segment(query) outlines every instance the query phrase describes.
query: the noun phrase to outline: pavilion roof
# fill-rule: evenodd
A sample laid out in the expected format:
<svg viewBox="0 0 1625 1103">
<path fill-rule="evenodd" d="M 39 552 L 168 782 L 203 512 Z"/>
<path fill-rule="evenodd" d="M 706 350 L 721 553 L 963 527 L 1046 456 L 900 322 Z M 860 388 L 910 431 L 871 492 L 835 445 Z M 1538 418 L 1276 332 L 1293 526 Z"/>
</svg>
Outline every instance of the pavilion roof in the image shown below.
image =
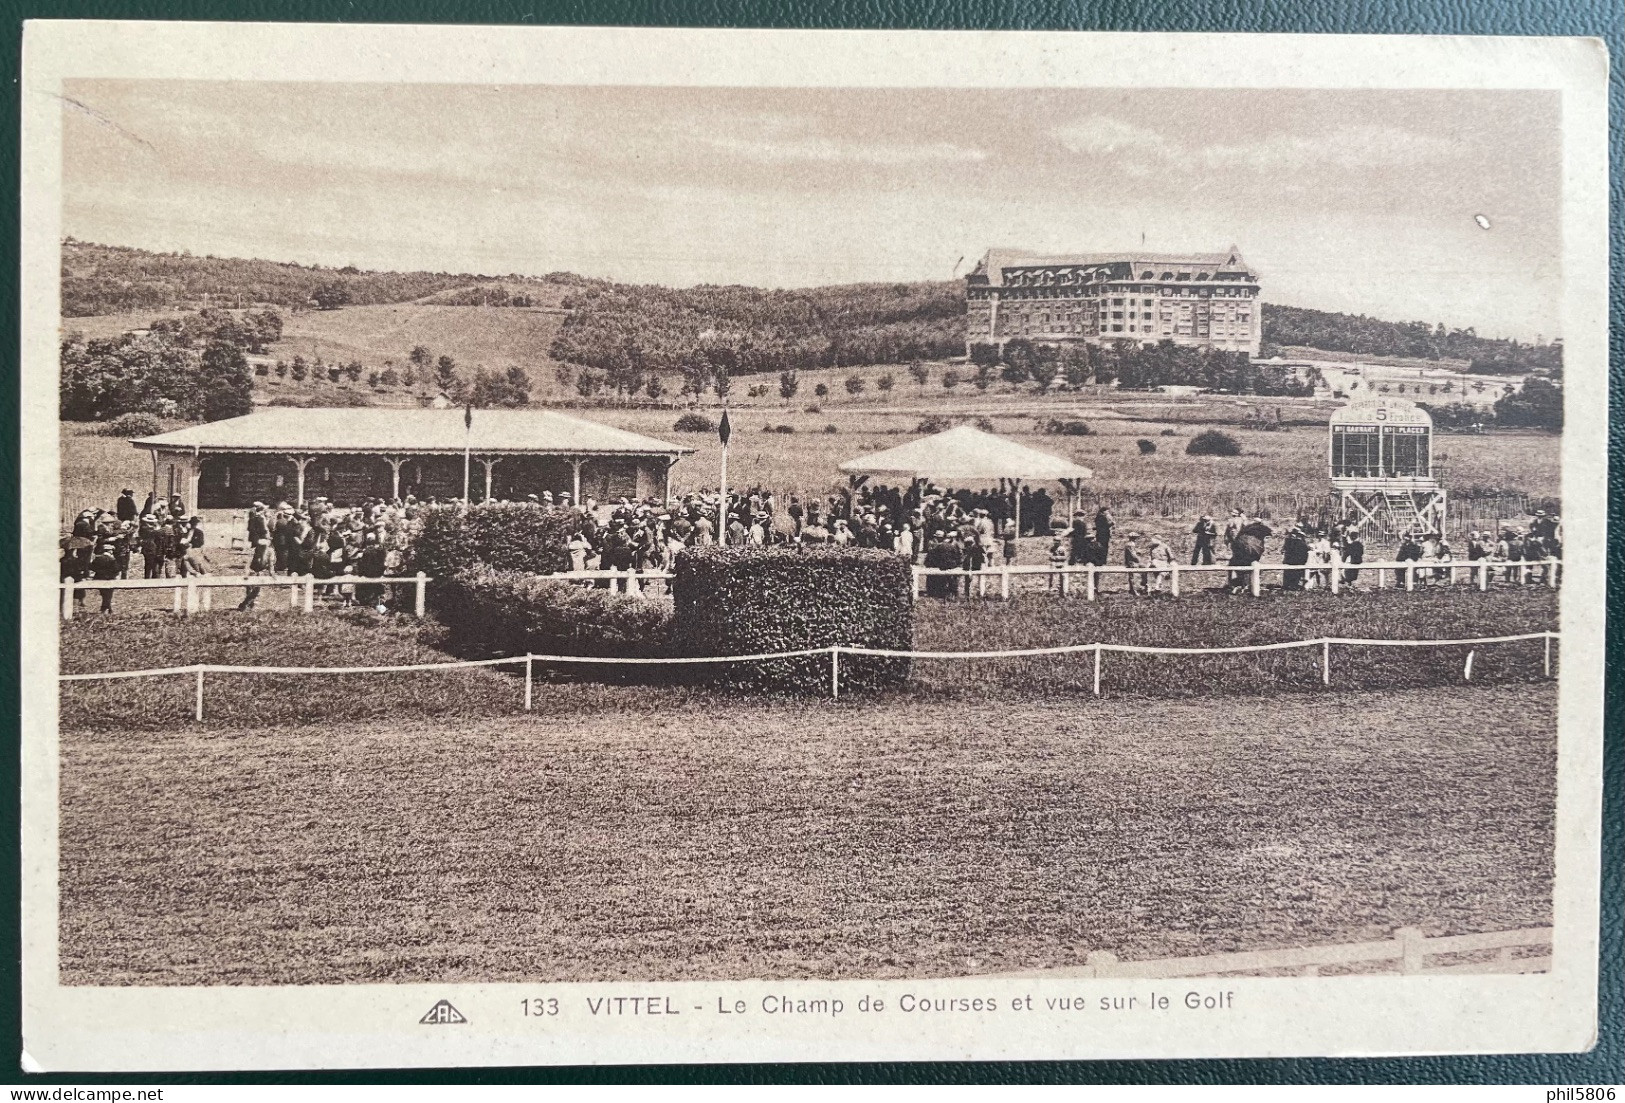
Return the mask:
<svg viewBox="0 0 1625 1103">
<path fill-rule="evenodd" d="M 925 478 L 954 483 L 1015 479 L 1034 482 L 1055 482 L 1090 478 L 1093 471 L 1066 459 L 969 426 L 958 426 L 905 444 L 845 461 L 838 466 L 847 474 L 908 478 Z"/>
<path fill-rule="evenodd" d="M 471 427 L 465 431 L 463 408 L 266 408 L 248 415 L 193 426 L 131 441 L 136 447 L 231 452 L 326 453 L 462 453 L 466 445 L 480 453 L 682 455 L 693 449 L 550 410 L 474 410 Z"/>
</svg>

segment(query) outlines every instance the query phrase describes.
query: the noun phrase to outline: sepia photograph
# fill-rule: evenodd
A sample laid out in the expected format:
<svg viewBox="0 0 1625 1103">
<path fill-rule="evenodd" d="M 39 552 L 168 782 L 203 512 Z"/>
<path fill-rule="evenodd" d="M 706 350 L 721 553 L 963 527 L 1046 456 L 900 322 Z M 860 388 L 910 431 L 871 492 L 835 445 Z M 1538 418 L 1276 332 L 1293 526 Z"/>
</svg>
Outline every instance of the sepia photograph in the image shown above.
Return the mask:
<svg viewBox="0 0 1625 1103">
<path fill-rule="evenodd" d="M 1597 303 L 1606 268 L 1577 269 L 1573 163 L 1572 97 L 1543 79 L 1503 87 L 1483 75 L 1453 85 L 1088 81 L 824 80 L 526 79 L 310 75 L 64 74 L 48 108 L 53 177 L 24 290 L 42 295 L 26 377 L 35 565 L 55 539 L 56 578 L 35 577 L 24 643 L 47 703 L 24 721 L 42 754 L 38 974 L 56 1000 L 131 995 L 347 1000 L 363 986 L 401 986 L 400 1037 L 555 1026 L 547 1062 L 594 1051 L 568 1039 L 612 1015 L 685 1031 L 948 1031 L 961 1055 L 1010 1055 L 1027 1015 L 1060 1057 L 1074 1020 L 1103 1035 L 1149 1014 L 1163 1054 L 1266 1051 L 1222 1038 L 1251 1012 L 1319 1016 L 1357 999 L 1368 1019 L 1339 1045 L 1280 1036 L 1283 1053 L 1408 1048 L 1378 993 L 1484 982 L 1594 1014 L 1595 930 L 1564 946 L 1560 918 L 1594 926 L 1600 672 L 1600 577 L 1603 489 L 1594 448 L 1606 394 Z M 1447 1010 L 1486 1048 L 1517 1047 L 1518 1029 Z"/>
</svg>

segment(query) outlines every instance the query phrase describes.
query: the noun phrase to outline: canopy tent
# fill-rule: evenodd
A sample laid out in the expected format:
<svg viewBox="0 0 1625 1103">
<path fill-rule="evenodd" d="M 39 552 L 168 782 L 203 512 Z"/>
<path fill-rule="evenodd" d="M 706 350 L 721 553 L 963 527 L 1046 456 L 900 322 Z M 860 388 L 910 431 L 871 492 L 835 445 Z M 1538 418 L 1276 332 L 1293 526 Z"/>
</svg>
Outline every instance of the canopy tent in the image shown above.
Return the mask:
<svg viewBox="0 0 1625 1103">
<path fill-rule="evenodd" d="M 1064 458 L 1026 446 L 970 426 L 959 426 L 898 446 L 845 461 L 838 467 L 856 482 L 872 477 L 914 481 L 928 480 L 957 485 L 995 482 L 1013 487 L 1023 482 L 1060 482 L 1075 499 L 1079 482 L 1093 476 L 1091 470 Z"/>
</svg>

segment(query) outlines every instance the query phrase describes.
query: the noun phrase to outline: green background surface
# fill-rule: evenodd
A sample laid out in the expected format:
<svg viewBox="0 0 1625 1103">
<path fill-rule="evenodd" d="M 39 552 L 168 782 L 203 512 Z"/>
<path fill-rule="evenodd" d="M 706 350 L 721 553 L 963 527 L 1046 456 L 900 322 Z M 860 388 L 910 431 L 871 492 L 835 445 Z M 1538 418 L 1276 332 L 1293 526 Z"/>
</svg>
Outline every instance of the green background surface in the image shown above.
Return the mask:
<svg viewBox="0 0 1625 1103">
<path fill-rule="evenodd" d="M 1018 0 L 981 4 L 959 0 L 804 0 L 800 3 L 687 0 L 546 3 L 413 0 L 234 0 L 85 0 L 78 2 L 6 4 L 10 21 L 4 88 L 12 125 L 1 149 L 6 177 L 17 180 L 18 73 L 22 20 L 41 18 L 278 21 L 349 23 L 621 24 L 646 26 L 983 29 L 1408 34 L 1579 35 L 1604 38 L 1615 61 L 1610 78 L 1611 333 L 1610 340 L 1610 528 L 1623 532 L 1620 505 L 1621 386 L 1625 371 L 1625 305 L 1618 289 L 1625 244 L 1622 221 L 1625 84 L 1620 68 L 1625 3 L 1589 0 L 1104 0 L 1093 2 Z M 219 1075 L 51 1075 L 26 1078 L 29 1085 L 265 1083 L 915 1083 L 1432 1083 L 1501 1082 L 1552 1085 L 1625 1082 L 1625 1022 L 1621 924 L 1625 759 L 1620 719 L 1625 684 L 1618 661 L 1610 661 L 1608 683 L 1599 1045 L 1589 1054 L 1367 1059 L 640 1066 L 597 1068 L 516 1068 Z M 15 1042 L 4 1081 L 23 1082 L 14 1056 L 21 1053 L 19 915 L 13 906 L 0 918 L 7 940 L 0 981 L 10 995 L 0 1026 Z M 0 456 L 0 484 L 17 486 L 17 373 L 0 372 L 0 422 L 8 438 Z M 0 594 L 0 617 L 16 625 L 18 496 L 11 495 Z M 1618 660 L 1625 556 L 1618 538 L 1609 545 L 1609 659 Z M 6 224 L 11 263 L 3 273 L 7 348 L 17 349 L 17 222 Z M 7 721 L 16 735 L 18 643 L 15 631 L 6 634 L 0 676 Z M 0 874 L 12 887 L 18 884 L 17 849 L 0 847 Z M 0 785 L 13 792 L 20 779 L 15 754 L 0 756 Z M 17 801 L 0 805 L 7 837 L 18 836 Z"/>
</svg>

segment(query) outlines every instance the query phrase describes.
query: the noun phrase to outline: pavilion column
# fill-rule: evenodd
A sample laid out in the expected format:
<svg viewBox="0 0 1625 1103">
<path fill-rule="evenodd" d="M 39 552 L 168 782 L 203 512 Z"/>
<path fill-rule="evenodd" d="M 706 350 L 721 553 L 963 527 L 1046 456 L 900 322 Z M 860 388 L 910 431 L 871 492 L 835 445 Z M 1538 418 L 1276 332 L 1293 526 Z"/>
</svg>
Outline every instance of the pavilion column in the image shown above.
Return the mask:
<svg viewBox="0 0 1625 1103">
<path fill-rule="evenodd" d="M 201 456 L 195 450 L 188 468 L 187 492 L 186 499 L 189 510 L 195 515 L 198 509 L 198 496 L 201 474 Z"/>
<path fill-rule="evenodd" d="M 296 467 L 296 484 L 295 509 L 304 509 L 306 469 L 315 457 L 308 455 L 294 455 L 289 457 Z"/>
<path fill-rule="evenodd" d="M 479 462 L 483 465 L 485 487 L 484 500 L 490 500 L 492 496 L 493 474 L 493 467 L 500 462 L 500 457 L 480 457 Z"/>
<path fill-rule="evenodd" d="M 663 503 L 671 500 L 670 478 L 672 469 L 681 457 L 677 455 L 668 456 L 663 475 L 662 498 Z"/>
<path fill-rule="evenodd" d="M 392 473 L 392 499 L 400 499 L 400 479 L 401 467 L 407 460 L 403 457 L 391 457 L 385 456 L 385 461 L 390 465 Z"/>
<path fill-rule="evenodd" d="M 573 477 L 573 486 L 572 501 L 577 508 L 581 508 L 581 471 L 585 462 L 585 458 L 577 458 L 569 461 L 572 467 Z"/>
<path fill-rule="evenodd" d="M 160 453 L 159 449 L 151 449 L 150 453 L 152 461 L 153 470 L 152 477 L 152 497 L 156 501 L 159 491 Z"/>
</svg>

